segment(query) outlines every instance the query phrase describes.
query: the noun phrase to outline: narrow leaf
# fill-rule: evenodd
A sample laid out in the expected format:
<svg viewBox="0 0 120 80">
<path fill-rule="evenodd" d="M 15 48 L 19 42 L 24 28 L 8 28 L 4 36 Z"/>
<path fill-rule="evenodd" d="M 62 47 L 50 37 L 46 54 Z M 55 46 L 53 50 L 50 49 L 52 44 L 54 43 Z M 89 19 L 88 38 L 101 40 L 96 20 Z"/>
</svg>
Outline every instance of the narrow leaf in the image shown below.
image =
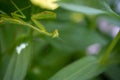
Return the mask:
<svg viewBox="0 0 120 80">
<path fill-rule="evenodd" d="M 59 3 L 61 7 L 66 9 L 69 10 L 77 12 L 79 12 L 87 14 L 93 14 L 91 15 L 96 14 L 100 14 L 107 13 L 111 12 L 111 10 L 109 6 L 105 1 L 106 0 L 61 0 Z"/>
<path fill-rule="evenodd" d="M 72 64 L 71 64 L 68 66 L 64 68 L 60 71 L 54 76 L 49 80 L 88 80 L 98 75 L 102 72 L 103 72 L 104 69 L 99 65 L 99 60 L 95 57 L 86 57 L 77 61 Z"/>
<path fill-rule="evenodd" d="M 31 55 L 31 45 L 29 45 L 29 46 L 22 50 L 20 54 L 14 53 L 11 59 L 6 72 L 3 80 L 23 80 L 26 74 L 27 70 Z"/>
</svg>

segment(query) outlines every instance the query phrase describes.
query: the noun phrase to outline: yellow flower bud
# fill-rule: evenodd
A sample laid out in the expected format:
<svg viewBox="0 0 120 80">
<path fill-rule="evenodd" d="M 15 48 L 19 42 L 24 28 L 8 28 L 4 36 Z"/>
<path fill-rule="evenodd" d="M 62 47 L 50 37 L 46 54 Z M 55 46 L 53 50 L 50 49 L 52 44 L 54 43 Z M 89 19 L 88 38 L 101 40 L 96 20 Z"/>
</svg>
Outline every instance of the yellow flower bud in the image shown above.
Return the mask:
<svg viewBox="0 0 120 80">
<path fill-rule="evenodd" d="M 58 1 L 56 0 L 31 0 L 32 4 L 33 4 L 42 8 L 49 9 L 49 10 L 53 10 L 57 8 L 58 8 L 58 4 L 54 2 Z"/>
</svg>

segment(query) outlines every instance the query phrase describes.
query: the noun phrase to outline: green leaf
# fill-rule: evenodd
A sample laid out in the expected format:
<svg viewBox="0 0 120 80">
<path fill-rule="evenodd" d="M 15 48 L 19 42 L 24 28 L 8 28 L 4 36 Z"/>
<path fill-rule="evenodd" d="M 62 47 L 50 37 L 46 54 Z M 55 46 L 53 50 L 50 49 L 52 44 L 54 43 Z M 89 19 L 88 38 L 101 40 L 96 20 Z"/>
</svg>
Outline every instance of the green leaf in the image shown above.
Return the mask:
<svg viewBox="0 0 120 80">
<path fill-rule="evenodd" d="M 26 46 L 26 48 L 22 50 L 20 54 L 14 53 L 10 61 L 6 72 L 3 80 L 23 80 L 26 74 L 28 66 L 30 61 L 31 55 L 31 45 L 29 44 L 27 48 Z"/>
<path fill-rule="evenodd" d="M 103 72 L 104 68 L 103 70 L 103 67 L 100 66 L 99 61 L 96 57 L 91 57 L 93 56 L 89 57 L 91 56 L 87 57 L 86 57 L 75 62 L 64 68 L 56 74 L 55 73 L 55 77 L 54 75 L 50 80 L 88 80 L 98 75 L 102 72 Z"/>
<path fill-rule="evenodd" d="M 101 14 L 108 13 L 112 12 L 112 11 L 109 6 L 105 1 L 106 0 L 61 0 L 59 3 L 59 4 L 61 7 L 66 9 L 69 10 L 77 12 L 79 12 L 87 14 L 93 14 L 91 15 L 96 14 Z"/>
<path fill-rule="evenodd" d="M 120 67 L 116 65 L 111 65 L 113 66 L 109 66 L 105 72 L 105 75 L 108 77 L 112 80 L 120 80 Z"/>
</svg>

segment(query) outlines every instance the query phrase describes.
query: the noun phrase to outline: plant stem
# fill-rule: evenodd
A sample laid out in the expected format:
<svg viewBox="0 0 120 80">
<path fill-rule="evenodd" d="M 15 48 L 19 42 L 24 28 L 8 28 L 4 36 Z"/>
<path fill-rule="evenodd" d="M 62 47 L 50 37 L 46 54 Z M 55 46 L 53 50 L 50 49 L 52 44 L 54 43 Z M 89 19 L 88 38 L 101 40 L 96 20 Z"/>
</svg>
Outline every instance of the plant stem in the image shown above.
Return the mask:
<svg viewBox="0 0 120 80">
<path fill-rule="evenodd" d="M 120 38 L 120 31 L 119 31 L 115 38 L 113 40 L 104 54 L 100 62 L 101 64 L 105 64 L 107 61 L 111 52 L 119 40 Z"/>
</svg>

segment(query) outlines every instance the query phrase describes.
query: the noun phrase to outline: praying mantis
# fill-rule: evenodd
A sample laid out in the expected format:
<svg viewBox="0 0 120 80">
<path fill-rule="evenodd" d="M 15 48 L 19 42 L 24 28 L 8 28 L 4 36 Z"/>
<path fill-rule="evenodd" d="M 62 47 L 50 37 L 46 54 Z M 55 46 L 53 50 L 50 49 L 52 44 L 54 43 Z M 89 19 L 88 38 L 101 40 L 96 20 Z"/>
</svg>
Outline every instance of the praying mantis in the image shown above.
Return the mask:
<svg viewBox="0 0 120 80">
<path fill-rule="evenodd" d="M 29 8 L 31 6 L 29 6 L 25 8 L 20 10 L 15 3 L 11 0 L 11 2 L 13 5 L 17 10 L 18 11 L 13 11 L 15 12 L 11 13 L 11 16 L 9 16 L 5 13 L 1 11 L 0 12 L 3 14 L 0 14 L 0 23 L 4 22 L 8 22 L 18 24 L 24 25 L 29 27 L 41 33 L 46 35 L 51 36 L 54 38 L 59 36 L 58 30 L 56 28 L 52 33 L 47 31 L 45 28 L 38 20 L 46 18 L 56 17 L 55 13 L 49 11 L 45 11 L 40 13 L 34 14 L 31 16 L 31 20 L 35 25 L 34 27 L 33 25 L 29 23 L 24 21 L 23 19 L 27 18 L 26 17 L 23 13 L 22 10 Z M 19 12 L 21 14 L 16 14 Z"/>
</svg>

